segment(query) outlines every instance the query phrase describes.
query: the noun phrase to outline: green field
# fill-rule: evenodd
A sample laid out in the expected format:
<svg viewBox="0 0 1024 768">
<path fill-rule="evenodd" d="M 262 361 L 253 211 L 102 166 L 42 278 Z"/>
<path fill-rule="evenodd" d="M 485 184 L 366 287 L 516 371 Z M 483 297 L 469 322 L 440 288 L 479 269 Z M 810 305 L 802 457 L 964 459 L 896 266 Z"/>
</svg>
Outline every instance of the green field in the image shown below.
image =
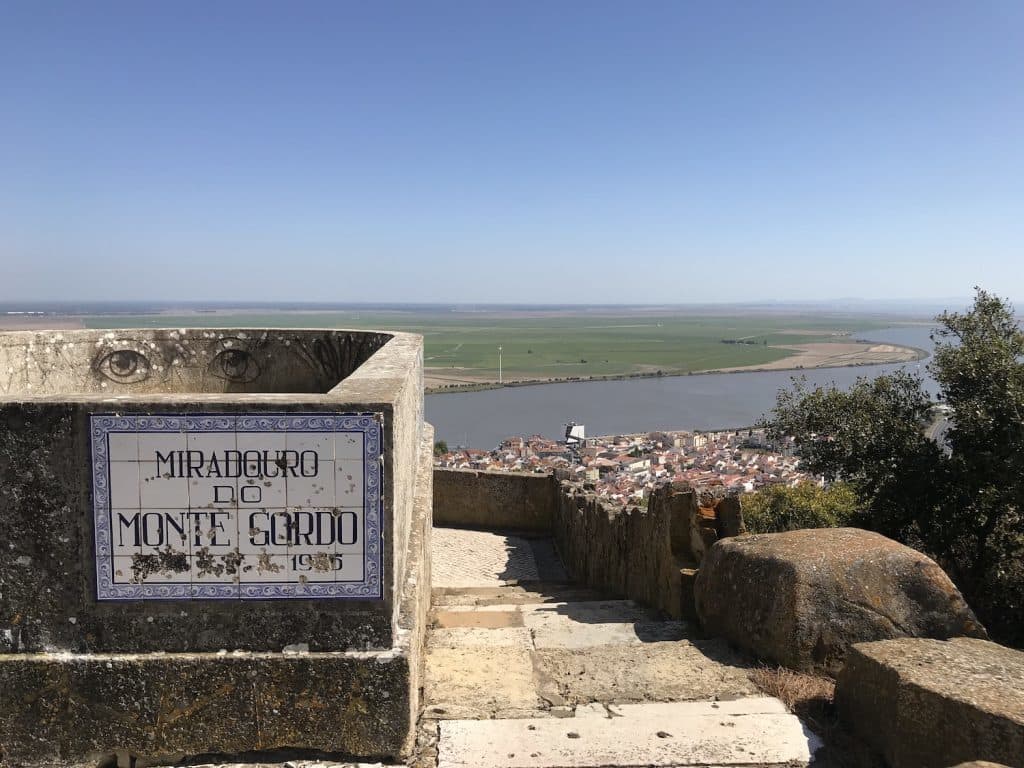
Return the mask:
<svg viewBox="0 0 1024 768">
<path fill-rule="evenodd" d="M 600 315 L 504 316 L 493 313 L 310 312 L 306 313 L 198 313 L 186 315 L 96 316 L 83 318 L 88 328 L 164 327 L 335 327 L 401 330 L 424 334 L 426 365 L 436 377 L 496 377 L 498 364 L 498 346 L 502 347 L 503 380 L 624 375 L 660 372 L 673 374 L 766 363 L 789 356 L 789 352 L 771 346 L 835 340 L 837 333 L 855 333 L 888 326 L 892 323 L 856 317 L 771 316 L 711 317 L 645 314 Z M 722 343 L 741 340 L 751 343 Z"/>
</svg>

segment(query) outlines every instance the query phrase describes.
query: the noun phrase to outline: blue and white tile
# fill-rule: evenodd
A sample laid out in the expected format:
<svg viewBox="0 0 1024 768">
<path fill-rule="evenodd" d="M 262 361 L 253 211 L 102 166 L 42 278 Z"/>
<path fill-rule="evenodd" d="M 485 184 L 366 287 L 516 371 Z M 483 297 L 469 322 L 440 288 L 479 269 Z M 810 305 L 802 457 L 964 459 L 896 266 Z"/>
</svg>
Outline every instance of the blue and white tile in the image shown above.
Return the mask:
<svg viewBox="0 0 1024 768">
<path fill-rule="evenodd" d="M 363 490 L 364 482 L 363 470 L 364 466 L 362 461 L 336 461 L 335 470 L 335 505 L 342 507 L 362 507 L 364 500 Z"/>
<path fill-rule="evenodd" d="M 233 509 L 237 506 L 238 492 L 237 487 L 239 482 L 234 478 L 218 478 L 194 477 L 187 480 L 188 504 L 194 510 Z"/>
<path fill-rule="evenodd" d="M 365 456 L 364 441 L 364 436 L 362 432 L 339 432 L 334 434 L 334 454 L 335 460 L 348 459 L 346 460 L 357 459 L 361 460 Z"/>
<path fill-rule="evenodd" d="M 108 460 L 112 462 L 137 461 L 139 457 L 139 437 L 137 433 L 111 433 L 108 435 L 109 447 Z"/>
<path fill-rule="evenodd" d="M 109 463 L 109 478 L 110 504 L 112 509 L 141 509 L 140 474 L 140 465 L 136 462 L 119 461 Z"/>
<path fill-rule="evenodd" d="M 287 503 L 290 508 L 330 507 L 335 505 L 335 493 L 334 462 L 324 463 L 320 465 L 318 474 L 314 477 L 288 477 L 286 489 Z"/>
<path fill-rule="evenodd" d="M 138 434 L 138 454 L 140 459 L 157 460 L 156 454 L 159 453 L 166 457 L 179 451 L 187 451 L 187 441 L 185 433 L 178 432 L 170 433 L 160 433 L 151 432 Z"/>
</svg>

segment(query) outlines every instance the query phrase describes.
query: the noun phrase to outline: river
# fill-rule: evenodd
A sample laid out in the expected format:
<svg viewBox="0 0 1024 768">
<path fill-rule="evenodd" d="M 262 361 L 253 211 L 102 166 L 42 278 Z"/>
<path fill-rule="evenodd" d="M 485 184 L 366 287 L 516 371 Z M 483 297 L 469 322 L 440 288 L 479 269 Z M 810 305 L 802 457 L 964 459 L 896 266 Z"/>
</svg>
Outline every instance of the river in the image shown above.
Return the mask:
<svg viewBox="0 0 1024 768">
<path fill-rule="evenodd" d="M 586 426 L 587 435 L 619 434 L 666 429 L 713 429 L 752 425 L 774 405 L 777 390 L 788 386 L 792 376 L 804 374 L 812 385 L 833 382 L 846 388 L 861 376 L 872 377 L 904 367 L 920 372 L 930 390 L 933 384 L 926 371 L 926 361 L 915 363 L 788 371 L 747 372 L 536 385 L 451 394 L 428 395 L 425 399 L 425 416 L 436 428 L 436 438 L 449 444 L 490 450 L 507 436 L 541 434 L 558 440 L 564 437 L 564 424 L 571 420 Z M 931 351 L 933 347 L 927 326 L 901 326 L 854 335 L 879 342 L 907 345 Z"/>
</svg>

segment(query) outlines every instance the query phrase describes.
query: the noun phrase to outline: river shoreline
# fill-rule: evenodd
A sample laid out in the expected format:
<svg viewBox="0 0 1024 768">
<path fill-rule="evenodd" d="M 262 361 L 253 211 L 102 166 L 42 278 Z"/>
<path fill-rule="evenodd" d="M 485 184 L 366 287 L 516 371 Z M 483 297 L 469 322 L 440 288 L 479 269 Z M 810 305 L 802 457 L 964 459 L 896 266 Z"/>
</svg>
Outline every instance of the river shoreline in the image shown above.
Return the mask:
<svg viewBox="0 0 1024 768">
<path fill-rule="evenodd" d="M 919 362 L 931 356 L 929 352 L 918 347 L 899 345 L 903 349 L 915 352 L 913 359 L 889 363 L 862 362 L 833 365 L 799 366 L 783 368 L 753 367 L 740 370 L 722 370 L 718 369 L 677 373 L 646 372 L 598 375 L 586 377 L 568 377 L 544 379 L 517 380 L 510 382 L 484 382 L 468 384 L 454 384 L 441 387 L 427 387 L 424 391 L 426 395 L 453 394 L 552 384 L 563 384 L 640 379 L 678 378 L 697 376 L 745 374 L 772 372 L 778 373 L 815 371 L 829 369 L 868 367 L 890 364 L 903 364 Z"/>
</svg>

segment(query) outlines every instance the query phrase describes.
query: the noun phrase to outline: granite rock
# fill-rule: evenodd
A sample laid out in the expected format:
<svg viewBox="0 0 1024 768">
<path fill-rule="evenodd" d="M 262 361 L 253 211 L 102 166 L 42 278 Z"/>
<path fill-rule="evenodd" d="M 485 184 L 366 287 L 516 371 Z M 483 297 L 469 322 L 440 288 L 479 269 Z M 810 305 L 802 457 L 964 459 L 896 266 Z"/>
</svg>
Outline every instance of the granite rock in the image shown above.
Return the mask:
<svg viewBox="0 0 1024 768">
<path fill-rule="evenodd" d="M 987 761 L 1020 768 L 1024 765 L 1024 653 L 979 639 L 957 638 L 946 641 L 904 638 L 854 645 L 837 680 L 835 700 L 843 724 L 880 753 L 893 768 L 945 766 L 974 761 Z"/>
<path fill-rule="evenodd" d="M 695 585 L 696 608 L 705 629 L 767 660 L 799 670 L 837 673 L 848 649 L 854 643 L 898 637 L 930 637 L 943 639 L 957 636 L 988 637 L 955 586 L 937 564 L 924 555 L 876 533 L 850 528 L 788 531 L 783 533 L 743 536 L 717 541 L 703 561 Z"/>
</svg>

